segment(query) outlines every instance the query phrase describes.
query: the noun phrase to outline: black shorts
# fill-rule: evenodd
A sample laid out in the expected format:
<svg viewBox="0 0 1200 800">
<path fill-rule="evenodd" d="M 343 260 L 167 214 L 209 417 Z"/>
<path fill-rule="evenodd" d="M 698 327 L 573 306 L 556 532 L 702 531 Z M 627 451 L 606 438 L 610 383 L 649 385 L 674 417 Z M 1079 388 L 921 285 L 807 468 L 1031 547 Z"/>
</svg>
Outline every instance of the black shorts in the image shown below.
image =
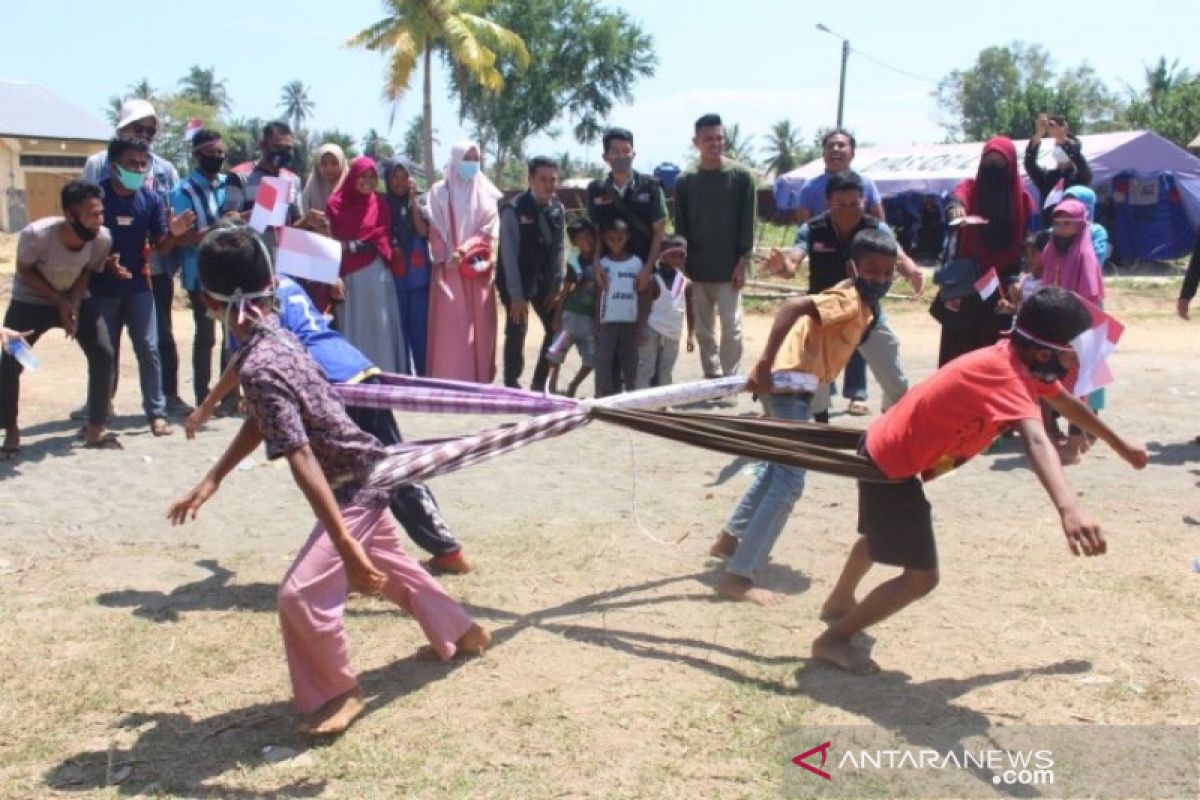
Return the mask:
<svg viewBox="0 0 1200 800">
<path fill-rule="evenodd" d="M 924 494 L 921 481 L 915 477 L 901 483 L 889 483 L 859 482 L 859 514 L 858 531 L 867 537 L 868 548 L 871 559 L 879 563 L 921 570 L 936 569 L 937 556 L 932 524 L 931 507 Z"/>
</svg>

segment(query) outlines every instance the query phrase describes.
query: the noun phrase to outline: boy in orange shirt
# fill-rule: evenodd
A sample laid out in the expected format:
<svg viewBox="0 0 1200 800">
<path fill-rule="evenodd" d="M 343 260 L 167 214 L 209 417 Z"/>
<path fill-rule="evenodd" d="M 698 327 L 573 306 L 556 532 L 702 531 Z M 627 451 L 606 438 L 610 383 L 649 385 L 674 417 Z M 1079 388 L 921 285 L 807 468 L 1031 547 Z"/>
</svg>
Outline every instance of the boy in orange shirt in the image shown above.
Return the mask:
<svg viewBox="0 0 1200 800">
<path fill-rule="evenodd" d="M 1107 547 L 1098 523 L 1083 511 L 1065 477 L 1057 454 L 1041 423 L 1040 398 L 1069 421 L 1104 441 L 1137 470 L 1148 463 L 1147 451 L 1122 439 L 1058 383 L 1078 360 L 1069 342 L 1091 325 L 1090 314 L 1075 295 L 1053 286 L 1038 290 L 1021 306 L 1011 338 L 954 359 L 913 390 L 868 429 L 864 453 L 893 483 L 859 482 L 859 534 L 838 581 L 822 609 L 822 618 L 831 626 L 812 643 L 812 655 L 858 675 L 879 671 L 868 655 L 851 644 L 852 637 L 932 591 L 939 581 L 931 512 L 921 484 L 956 467 L 986 449 L 996 437 L 1011 427 L 1019 431 L 1034 471 L 1060 514 L 1062 527 L 1072 554 L 1089 556 L 1103 554 Z M 859 602 L 855 597 L 857 586 L 874 563 L 902 567 L 903 573 L 877 586 Z"/>
</svg>

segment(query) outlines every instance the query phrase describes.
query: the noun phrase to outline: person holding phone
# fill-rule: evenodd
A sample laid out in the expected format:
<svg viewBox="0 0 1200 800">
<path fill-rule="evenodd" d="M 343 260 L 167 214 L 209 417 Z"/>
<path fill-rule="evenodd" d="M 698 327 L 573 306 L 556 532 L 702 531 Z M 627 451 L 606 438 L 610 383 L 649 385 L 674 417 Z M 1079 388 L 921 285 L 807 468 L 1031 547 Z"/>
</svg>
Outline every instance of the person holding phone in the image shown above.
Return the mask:
<svg viewBox="0 0 1200 800">
<path fill-rule="evenodd" d="M 1049 228 L 1054 208 L 1063 198 L 1063 191 L 1074 185 L 1090 186 L 1093 176 L 1091 168 L 1083 154 L 1081 145 L 1078 139 L 1070 135 L 1068 123 L 1065 116 L 1042 113 L 1035 119 L 1034 132 L 1027 145 L 1024 156 L 1024 166 L 1026 174 L 1038 189 L 1042 203 L 1042 224 Z M 1048 171 L 1041 168 L 1038 157 L 1042 140 L 1049 137 L 1054 141 L 1053 153 L 1056 166 Z"/>
</svg>

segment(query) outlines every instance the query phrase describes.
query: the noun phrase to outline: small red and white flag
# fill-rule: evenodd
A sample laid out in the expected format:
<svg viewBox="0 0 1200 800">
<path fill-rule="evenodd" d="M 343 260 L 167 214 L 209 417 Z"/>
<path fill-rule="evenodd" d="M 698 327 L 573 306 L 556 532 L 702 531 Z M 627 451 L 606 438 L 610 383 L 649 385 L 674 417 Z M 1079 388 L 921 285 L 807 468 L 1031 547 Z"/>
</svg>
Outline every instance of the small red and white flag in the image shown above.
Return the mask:
<svg viewBox="0 0 1200 800">
<path fill-rule="evenodd" d="M 980 279 L 975 282 L 974 287 L 982 300 L 987 300 L 998 291 L 1000 284 L 999 279 L 994 267 L 988 270 Z"/>
<path fill-rule="evenodd" d="M 276 256 L 276 269 L 279 274 L 330 284 L 336 283 L 339 275 L 341 260 L 341 244 L 336 240 L 296 228 L 284 227 L 279 230 L 279 240 Z"/>
<path fill-rule="evenodd" d="M 264 177 L 257 190 L 249 224 L 255 230 L 262 234 L 269 227 L 281 227 L 286 225 L 288 208 L 290 199 L 291 185 L 287 179 L 280 177 Z"/>
<path fill-rule="evenodd" d="M 1065 179 L 1060 179 L 1047 195 L 1044 204 L 1044 208 L 1052 208 L 1057 206 L 1065 198 Z"/>
<path fill-rule="evenodd" d="M 685 291 L 687 286 L 690 282 L 681 270 L 677 270 L 671 288 L 671 294 L 673 298 L 679 298 Z"/>
<path fill-rule="evenodd" d="M 201 129 L 203 129 L 204 125 L 203 121 L 198 118 L 190 118 L 186 124 L 184 131 L 184 137 L 185 141 L 190 142 Z"/>
<path fill-rule="evenodd" d="M 1112 354 L 1124 331 L 1124 325 L 1096 306 L 1080 298 L 1090 313 L 1092 320 L 1092 327 L 1072 340 L 1072 346 L 1077 354 L 1079 364 L 1078 371 L 1072 391 L 1075 396 L 1083 397 L 1114 382 L 1114 378 L 1107 364 L 1108 356 Z"/>
</svg>

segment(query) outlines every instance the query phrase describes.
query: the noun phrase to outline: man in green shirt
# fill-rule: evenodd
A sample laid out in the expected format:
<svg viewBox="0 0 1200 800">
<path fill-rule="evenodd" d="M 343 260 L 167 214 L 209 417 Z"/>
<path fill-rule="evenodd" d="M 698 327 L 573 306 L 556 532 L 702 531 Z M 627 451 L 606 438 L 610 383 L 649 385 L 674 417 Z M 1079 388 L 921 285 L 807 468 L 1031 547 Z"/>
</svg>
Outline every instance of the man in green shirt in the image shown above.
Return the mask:
<svg viewBox="0 0 1200 800">
<path fill-rule="evenodd" d="M 711 378 L 738 374 L 743 350 L 742 335 L 741 292 L 752 253 L 756 198 L 754 177 L 745 167 L 724 158 L 725 135 L 721 118 L 715 114 L 706 114 L 695 121 L 693 142 L 700 154 L 699 165 L 688 170 L 677 180 L 675 188 L 675 233 L 688 240 L 687 272 L 692 282 L 695 330 L 704 375 Z M 721 334 L 719 350 L 716 337 L 716 323 L 719 315 Z"/>
</svg>

